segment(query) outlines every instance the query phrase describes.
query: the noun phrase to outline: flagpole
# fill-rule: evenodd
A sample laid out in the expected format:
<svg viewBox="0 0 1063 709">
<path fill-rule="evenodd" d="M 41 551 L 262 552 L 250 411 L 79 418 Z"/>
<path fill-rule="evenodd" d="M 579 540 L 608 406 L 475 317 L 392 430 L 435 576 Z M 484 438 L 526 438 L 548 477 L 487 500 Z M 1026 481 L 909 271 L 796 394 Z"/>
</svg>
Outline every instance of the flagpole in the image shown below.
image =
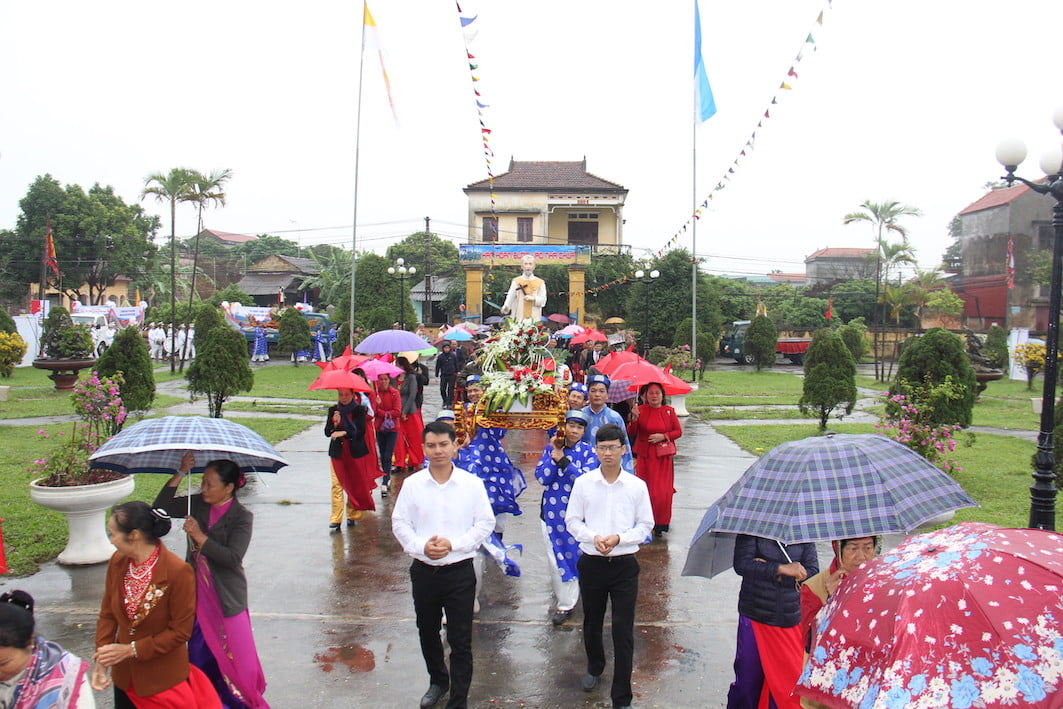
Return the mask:
<svg viewBox="0 0 1063 709">
<path fill-rule="evenodd" d="M 38 301 L 44 301 L 45 282 L 47 275 L 47 261 L 49 257 L 49 252 L 48 235 L 51 231 L 50 224 L 50 218 L 48 218 L 40 269 L 38 296 Z M 43 302 L 41 307 L 43 310 Z"/>
<path fill-rule="evenodd" d="M 363 0 L 363 20 L 359 59 L 356 119 L 356 141 L 355 152 L 352 233 L 351 278 L 349 321 L 349 344 L 353 350 L 354 342 L 355 284 L 356 269 L 357 221 L 360 151 L 360 133 L 362 98 L 362 91 L 366 26 L 367 0 Z"/>
<path fill-rule="evenodd" d="M 692 222 L 692 326 L 691 363 L 697 362 L 697 299 L 696 295 L 698 271 L 696 249 L 697 237 L 697 221 L 696 214 L 697 204 L 696 154 L 697 134 L 697 127 L 701 117 L 699 98 L 697 88 L 697 77 L 692 83 L 693 108 L 692 133 L 692 213 L 695 217 Z M 697 0 L 694 0 L 695 8 L 695 22 L 700 20 L 697 4 Z M 695 41 L 695 52 L 700 50 Z M 695 33 L 699 32 L 700 28 L 695 26 Z M 695 63 L 699 60 L 696 55 Z"/>
</svg>

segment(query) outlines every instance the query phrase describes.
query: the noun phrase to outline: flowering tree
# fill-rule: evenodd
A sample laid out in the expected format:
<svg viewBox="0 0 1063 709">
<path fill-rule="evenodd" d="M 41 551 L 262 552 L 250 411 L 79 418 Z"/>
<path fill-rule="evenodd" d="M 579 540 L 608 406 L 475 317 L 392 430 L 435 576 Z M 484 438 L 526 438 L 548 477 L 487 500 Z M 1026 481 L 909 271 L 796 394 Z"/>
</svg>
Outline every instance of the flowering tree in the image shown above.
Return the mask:
<svg viewBox="0 0 1063 709">
<path fill-rule="evenodd" d="M 100 377 L 97 371 L 93 371 L 91 377 L 75 384 L 72 399 L 75 412 L 88 426 L 90 434 L 97 438 L 108 438 L 119 432 L 123 426 L 127 416 L 127 412 L 120 393 L 120 388 L 124 383 L 123 373 L 118 372 L 110 377 Z"/>
<path fill-rule="evenodd" d="M 883 397 L 886 403 L 886 414 L 876 427 L 885 435 L 907 446 L 949 473 L 962 470 L 950 457 L 958 445 L 955 436 L 962 426 L 954 424 L 939 424 L 934 422 L 933 407 L 964 397 L 964 387 L 955 383 L 948 376 L 942 384 L 933 384 L 928 378 L 916 387 L 902 381 L 891 391 L 884 392 Z M 967 446 L 973 442 L 968 435 Z"/>
<path fill-rule="evenodd" d="M 1024 343 L 1015 347 L 1013 355 L 1016 362 L 1023 367 L 1026 373 L 1027 383 L 1027 389 L 1032 391 L 1033 385 L 1033 381 L 1037 374 L 1044 368 L 1046 359 L 1046 346 L 1041 344 Z"/>
</svg>

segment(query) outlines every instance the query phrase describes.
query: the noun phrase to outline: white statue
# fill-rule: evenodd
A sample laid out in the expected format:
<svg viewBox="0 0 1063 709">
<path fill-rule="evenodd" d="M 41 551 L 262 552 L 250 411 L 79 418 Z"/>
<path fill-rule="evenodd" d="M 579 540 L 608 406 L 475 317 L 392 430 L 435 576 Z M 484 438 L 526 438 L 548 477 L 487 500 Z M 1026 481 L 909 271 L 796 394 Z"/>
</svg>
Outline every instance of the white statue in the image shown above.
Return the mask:
<svg viewBox="0 0 1063 709">
<path fill-rule="evenodd" d="M 535 261 L 531 255 L 526 254 L 522 259 L 522 274 L 512 279 L 504 304 L 501 310 L 502 315 L 509 315 L 516 319 L 532 319 L 536 321 L 541 321 L 542 309 L 546 302 L 547 294 L 544 280 L 534 275 Z"/>
</svg>

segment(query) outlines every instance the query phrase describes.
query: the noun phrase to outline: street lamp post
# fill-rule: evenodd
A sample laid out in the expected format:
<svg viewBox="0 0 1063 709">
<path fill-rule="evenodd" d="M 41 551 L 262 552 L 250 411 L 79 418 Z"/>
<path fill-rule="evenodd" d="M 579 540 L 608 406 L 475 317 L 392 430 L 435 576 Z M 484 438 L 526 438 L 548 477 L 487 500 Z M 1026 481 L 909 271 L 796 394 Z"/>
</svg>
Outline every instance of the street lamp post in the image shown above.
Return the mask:
<svg viewBox="0 0 1063 709">
<path fill-rule="evenodd" d="M 634 276 L 637 281 L 642 283 L 647 286 L 643 294 L 644 313 L 643 348 L 643 356 L 647 356 L 650 348 L 649 333 L 649 293 L 648 288 L 660 275 L 659 271 L 655 269 L 648 272 L 641 269 L 635 271 Z"/>
<path fill-rule="evenodd" d="M 1041 157 L 1040 165 L 1047 177 L 1042 181 L 1034 182 L 1013 174 L 1026 157 L 1026 147 L 1021 141 L 1005 140 L 997 147 L 996 158 L 1008 171 L 1004 178 L 1010 187 L 1017 180 L 1037 193 L 1051 195 L 1055 200 L 1052 223 L 1054 231 L 1045 361 L 1043 379 L 1043 400 L 1033 477 L 1034 482 L 1030 489 L 1030 506 L 1029 527 L 1034 528 L 1055 530 L 1056 477 L 1053 438 L 1058 345 L 1059 341 L 1059 315 L 1061 300 L 1061 269 L 1063 265 L 1063 178 L 1060 174 L 1063 155 L 1058 149 Z M 1053 112 L 1054 125 L 1063 133 L 1063 105 Z"/>
<path fill-rule="evenodd" d="M 405 296 L 405 281 L 416 274 L 416 268 L 412 266 L 405 266 L 405 261 L 402 257 L 395 259 L 395 266 L 387 268 L 387 272 L 393 279 L 398 281 L 400 286 L 398 303 L 399 307 L 400 325 L 401 329 L 405 330 L 405 310 L 403 306 L 403 300 Z"/>
</svg>

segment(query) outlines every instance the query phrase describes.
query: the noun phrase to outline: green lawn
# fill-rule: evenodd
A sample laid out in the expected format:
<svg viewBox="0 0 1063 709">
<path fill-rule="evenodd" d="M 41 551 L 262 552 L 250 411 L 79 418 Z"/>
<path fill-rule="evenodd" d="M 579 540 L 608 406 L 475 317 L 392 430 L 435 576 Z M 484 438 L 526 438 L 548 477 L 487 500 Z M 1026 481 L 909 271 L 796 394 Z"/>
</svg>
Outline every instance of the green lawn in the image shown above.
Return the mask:
<svg viewBox="0 0 1063 709">
<path fill-rule="evenodd" d="M 331 390 L 322 390 L 308 391 L 307 388 L 321 372 L 320 368 L 312 364 L 302 364 L 298 366 L 283 365 L 254 368 L 254 386 L 250 393 L 241 394 L 245 396 L 330 401 L 334 401 L 337 393 Z"/>
<path fill-rule="evenodd" d="M 761 419 L 801 419 L 814 418 L 811 414 L 802 414 L 797 408 L 775 409 L 741 409 L 724 406 L 714 406 L 702 407 L 687 407 L 701 418 L 707 420 L 738 420 Z"/>
<path fill-rule="evenodd" d="M 66 522 L 62 515 L 38 506 L 30 501 L 28 485 L 33 476 L 27 469 L 37 458 L 48 453 L 60 438 L 68 436 L 71 424 L 59 424 L 40 427 L 0 427 L 0 444 L 6 452 L 0 462 L 0 509 L 3 515 L 3 529 L 7 561 L 11 574 L 16 576 L 34 573 L 40 563 L 54 558 L 66 543 Z M 274 419 L 241 419 L 240 423 L 249 427 L 274 444 L 316 424 L 304 421 L 278 418 Z M 143 474 L 136 476 L 136 488 L 130 499 L 152 501 L 167 478 L 162 475 Z M 45 439 L 38 431 L 43 431 L 52 438 Z"/>
</svg>

